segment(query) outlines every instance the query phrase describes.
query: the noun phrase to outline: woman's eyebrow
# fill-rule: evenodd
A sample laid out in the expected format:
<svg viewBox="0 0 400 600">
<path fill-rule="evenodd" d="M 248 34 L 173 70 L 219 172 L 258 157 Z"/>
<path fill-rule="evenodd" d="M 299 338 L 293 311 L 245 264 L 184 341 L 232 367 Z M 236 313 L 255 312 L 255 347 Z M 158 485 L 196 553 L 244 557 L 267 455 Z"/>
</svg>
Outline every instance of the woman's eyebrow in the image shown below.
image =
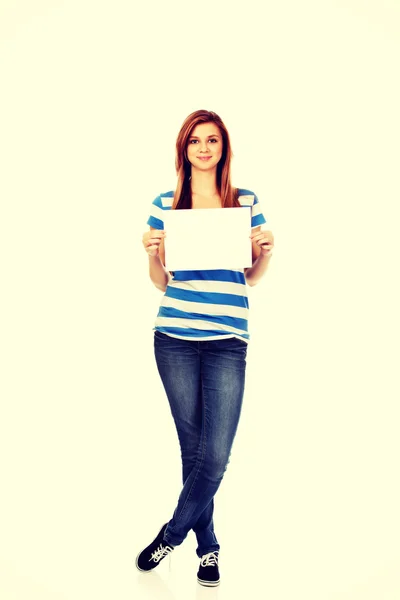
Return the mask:
<svg viewBox="0 0 400 600">
<path fill-rule="evenodd" d="M 207 138 L 215 137 L 219 137 L 219 135 L 217 134 L 212 134 L 206 137 L 209 137 Z M 190 139 L 200 139 L 196 136 L 190 136 L 189 140 Z"/>
</svg>

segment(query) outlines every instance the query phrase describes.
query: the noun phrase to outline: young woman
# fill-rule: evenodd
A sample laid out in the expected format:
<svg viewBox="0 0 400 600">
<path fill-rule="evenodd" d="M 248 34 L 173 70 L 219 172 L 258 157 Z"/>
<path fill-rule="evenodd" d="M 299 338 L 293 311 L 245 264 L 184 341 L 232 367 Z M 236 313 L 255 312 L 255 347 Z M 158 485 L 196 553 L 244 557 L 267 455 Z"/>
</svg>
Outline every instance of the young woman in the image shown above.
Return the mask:
<svg viewBox="0 0 400 600">
<path fill-rule="evenodd" d="M 248 306 L 246 284 L 255 285 L 266 272 L 273 249 L 273 234 L 260 228 L 266 222 L 255 194 L 250 191 L 232 187 L 230 175 L 231 149 L 228 132 L 220 117 L 213 112 L 199 110 L 189 115 L 183 123 L 176 142 L 177 190 L 160 195 L 154 200 L 148 224 L 151 229 L 143 235 L 143 244 L 149 258 L 149 274 L 154 285 L 164 293 L 155 325 L 154 344 L 156 361 L 175 423 L 181 448 L 183 485 L 173 516 L 161 529 L 155 539 L 137 556 L 136 565 L 140 571 L 150 571 L 178 545 L 182 543 L 191 529 L 195 532 L 198 545 L 196 552 L 201 561 L 197 576 L 200 585 L 215 586 L 220 582 L 218 561 L 220 547 L 215 534 L 213 520 L 214 498 L 227 466 L 239 420 L 244 390 L 247 345 L 249 340 L 247 324 Z M 178 271 L 170 274 L 165 267 L 163 214 L 168 210 L 236 207 L 251 206 L 252 267 L 244 269 L 230 270 Z M 228 240 L 230 231 L 221 231 L 221 236 Z"/>
</svg>

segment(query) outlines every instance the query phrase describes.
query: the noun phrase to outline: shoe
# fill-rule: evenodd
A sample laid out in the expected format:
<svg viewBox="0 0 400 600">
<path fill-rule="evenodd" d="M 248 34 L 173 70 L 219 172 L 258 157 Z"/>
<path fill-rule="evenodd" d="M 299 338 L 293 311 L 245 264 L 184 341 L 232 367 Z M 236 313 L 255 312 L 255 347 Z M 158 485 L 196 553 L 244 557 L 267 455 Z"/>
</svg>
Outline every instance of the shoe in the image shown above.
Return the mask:
<svg viewBox="0 0 400 600">
<path fill-rule="evenodd" d="M 146 572 L 150 571 L 156 567 L 159 563 L 159 562 L 173 551 L 174 547 L 166 543 L 163 538 L 168 522 L 161 529 L 154 541 L 139 554 L 136 559 L 136 566 L 139 571 Z"/>
<path fill-rule="evenodd" d="M 219 551 L 215 551 L 202 556 L 197 576 L 198 581 L 201 585 L 211 587 L 218 586 L 220 582 L 220 578 L 218 566 L 218 561 Z"/>
</svg>

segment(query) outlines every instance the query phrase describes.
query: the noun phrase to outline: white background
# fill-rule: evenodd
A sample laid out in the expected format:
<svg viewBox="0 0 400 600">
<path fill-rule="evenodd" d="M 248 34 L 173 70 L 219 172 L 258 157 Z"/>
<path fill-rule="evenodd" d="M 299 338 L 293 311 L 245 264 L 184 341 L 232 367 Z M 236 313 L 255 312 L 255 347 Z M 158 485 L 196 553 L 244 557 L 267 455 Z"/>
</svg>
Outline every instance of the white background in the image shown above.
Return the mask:
<svg viewBox="0 0 400 600">
<path fill-rule="evenodd" d="M 399 81 L 400 7 L 395 0 L 218 1 L 198 3 L 184 1 L 2 0 L 0 11 L 0 242 L 1 246 L 0 595 L 3 600 L 126 600 L 212 598 L 270 598 L 274 600 L 398 600 L 400 595 L 399 386 L 398 254 L 400 101 Z M 161 296 L 147 277 L 147 259 L 140 243 L 152 199 L 175 186 L 174 143 L 184 117 L 200 107 L 217 111 L 225 121 L 233 141 L 233 183 L 256 191 L 277 242 L 266 279 L 249 291 L 251 340 L 244 411 L 229 467 L 216 499 L 216 530 L 221 546 L 221 587 L 207 591 L 196 584 L 197 560 L 193 535 L 173 553 L 171 572 L 165 560 L 150 576 L 137 573 L 134 558 L 170 517 L 180 488 L 180 458 L 176 434 L 153 358 L 151 330 Z"/>
</svg>

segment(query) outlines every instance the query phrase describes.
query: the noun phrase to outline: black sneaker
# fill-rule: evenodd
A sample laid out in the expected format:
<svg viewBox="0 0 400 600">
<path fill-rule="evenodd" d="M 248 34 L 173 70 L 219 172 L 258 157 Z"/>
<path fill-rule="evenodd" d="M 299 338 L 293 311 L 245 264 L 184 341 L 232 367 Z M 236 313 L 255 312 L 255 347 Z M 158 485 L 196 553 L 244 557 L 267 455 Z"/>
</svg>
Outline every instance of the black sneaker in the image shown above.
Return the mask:
<svg viewBox="0 0 400 600">
<path fill-rule="evenodd" d="M 220 578 L 218 566 L 218 559 L 219 551 L 215 551 L 202 556 L 201 559 L 199 569 L 197 576 L 198 582 L 202 585 L 211 587 L 218 586 L 220 582 Z"/>
<path fill-rule="evenodd" d="M 136 566 L 140 571 L 145 572 L 151 571 L 153 569 L 158 565 L 160 561 L 173 551 L 174 547 L 166 543 L 163 538 L 168 523 L 161 528 L 159 533 L 152 543 L 139 554 L 136 559 Z"/>
</svg>

